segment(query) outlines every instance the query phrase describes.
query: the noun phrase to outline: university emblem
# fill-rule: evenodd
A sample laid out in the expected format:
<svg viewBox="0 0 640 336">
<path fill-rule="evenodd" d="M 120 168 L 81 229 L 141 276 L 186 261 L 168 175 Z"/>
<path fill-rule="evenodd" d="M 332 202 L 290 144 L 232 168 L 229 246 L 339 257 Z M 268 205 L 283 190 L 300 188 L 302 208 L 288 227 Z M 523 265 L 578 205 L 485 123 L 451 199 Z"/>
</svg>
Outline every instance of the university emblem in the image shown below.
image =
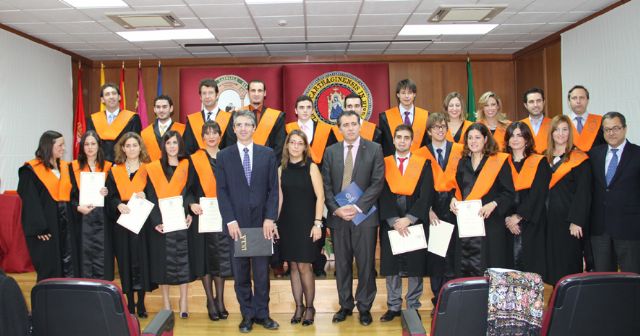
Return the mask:
<svg viewBox="0 0 640 336">
<path fill-rule="evenodd" d="M 239 109 L 243 106 L 249 105 L 250 101 L 248 95 L 248 83 L 241 77 L 234 75 L 223 75 L 216 78 L 215 79 L 219 89 L 218 105 L 221 110 L 230 111 Z"/>
<path fill-rule="evenodd" d="M 308 96 L 313 100 L 314 113 L 311 118 L 316 121 L 320 120 L 330 124 L 336 124 L 337 119 L 345 109 L 345 99 L 350 93 L 355 93 L 362 97 L 362 113 L 360 117 L 365 120 L 368 120 L 373 110 L 373 101 L 370 90 L 367 86 L 361 79 L 350 73 L 341 71 L 326 72 L 312 80 L 303 93 Z"/>
</svg>

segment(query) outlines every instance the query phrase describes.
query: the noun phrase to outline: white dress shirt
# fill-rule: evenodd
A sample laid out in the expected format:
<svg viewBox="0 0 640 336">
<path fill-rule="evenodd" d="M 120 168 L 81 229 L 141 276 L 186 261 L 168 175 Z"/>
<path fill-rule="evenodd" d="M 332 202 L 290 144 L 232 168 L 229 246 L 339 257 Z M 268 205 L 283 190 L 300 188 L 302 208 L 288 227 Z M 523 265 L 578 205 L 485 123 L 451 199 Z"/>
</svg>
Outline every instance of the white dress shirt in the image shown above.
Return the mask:
<svg viewBox="0 0 640 336">
<path fill-rule="evenodd" d="M 120 109 L 119 108 L 112 112 L 106 111 L 107 121 L 111 120 L 110 119 L 110 117 L 112 121 L 111 122 L 115 121 L 120 111 Z"/>
<path fill-rule="evenodd" d="M 411 154 L 409 151 L 408 155 L 404 156 L 398 156 L 398 153 L 396 152 L 395 156 L 397 167 L 400 168 L 400 158 L 406 158 L 403 163 L 403 168 L 401 172 L 401 173 L 403 176 L 407 168 L 409 159 L 410 159 Z"/>
<path fill-rule="evenodd" d="M 577 129 L 577 119 L 578 115 L 572 111 L 569 115 L 572 121 L 575 128 Z M 590 113 L 586 112 L 585 113 L 581 115 L 582 119 L 582 123 L 583 127 L 586 126 L 586 122 Z"/>
<path fill-rule="evenodd" d="M 314 133 L 313 125 L 313 121 L 310 119 L 305 122 L 299 119 L 298 121 L 298 125 L 300 129 L 304 132 L 307 137 L 308 142 L 309 144 L 312 142 Z"/>
<path fill-rule="evenodd" d="M 541 126 L 542 122 L 544 118 L 544 115 L 542 115 L 537 119 L 531 118 L 531 116 L 529 116 L 529 120 L 533 128 L 534 135 L 535 137 L 538 133 Z"/>
<path fill-rule="evenodd" d="M 204 120 L 205 122 L 209 120 L 214 121 L 216 120 L 217 115 L 219 111 L 220 110 L 216 107 L 211 111 L 209 111 L 205 108 L 203 108 L 204 116 Z M 206 117 L 208 116 L 209 112 L 211 112 L 211 114 L 210 118 Z"/>
<path fill-rule="evenodd" d="M 356 158 L 360 142 L 360 137 L 359 135 L 355 141 L 354 140 L 353 146 L 351 150 L 353 161 L 354 166 L 355 168 Z M 345 140 L 343 144 L 344 146 L 344 151 L 343 162 L 346 161 L 347 154 L 348 152 L 348 144 Z"/>
<path fill-rule="evenodd" d="M 415 108 L 413 104 L 409 109 L 405 109 L 400 103 L 399 108 L 401 118 L 404 124 L 405 114 L 405 112 L 409 112 L 409 114 L 408 116 L 412 126 L 412 124 L 413 124 Z"/>
</svg>

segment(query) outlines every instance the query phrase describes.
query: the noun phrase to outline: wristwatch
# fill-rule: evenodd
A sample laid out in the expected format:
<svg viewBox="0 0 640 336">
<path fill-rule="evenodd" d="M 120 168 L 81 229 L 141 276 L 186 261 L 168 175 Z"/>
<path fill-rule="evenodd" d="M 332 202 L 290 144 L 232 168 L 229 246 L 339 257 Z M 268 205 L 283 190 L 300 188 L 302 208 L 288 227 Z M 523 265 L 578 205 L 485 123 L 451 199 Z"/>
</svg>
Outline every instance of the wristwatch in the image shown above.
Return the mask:
<svg viewBox="0 0 640 336">
<path fill-rule="evenodd" d="M 316 219 L 315 221 L 314 219 L 314 225 L 315 227 L 322 228 L 323 226 L 323 224 L 321 220 Z"/>
</svg>

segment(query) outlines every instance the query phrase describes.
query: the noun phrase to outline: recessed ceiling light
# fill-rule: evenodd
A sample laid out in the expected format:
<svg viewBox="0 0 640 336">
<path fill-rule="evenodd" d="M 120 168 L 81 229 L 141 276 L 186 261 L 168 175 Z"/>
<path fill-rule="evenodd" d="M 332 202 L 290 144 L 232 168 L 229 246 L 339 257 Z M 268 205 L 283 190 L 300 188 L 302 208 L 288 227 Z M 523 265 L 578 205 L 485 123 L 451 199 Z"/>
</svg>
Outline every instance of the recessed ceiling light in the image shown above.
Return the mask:
<svg viewBox="0 0 640 336">
<path fill-rule="evenodd" d="M 250 5 L 253 4 L 280 4 L 297 3 L 301 3 L 304 1 L 302 0 L 245 0 L 245 3 Z"/>
<path fill-rule="evenodd" d="M 159 30 L 137 31 L 128 31 L 118 32 L 116 33 L 130 42 L 151 41 L 180 40 L 211 39 L 215 39 L 214 35 L 207 29 L 176 29 L 174 30 Z"/>
<path fill-rule="evenodd" d="M 482 35 L 487 33 L 499 25 L 496 24 L 433 24 L 429 25 L 405 25 L 399 33 L 400 36 L 416 36 L 421 35 L 421 36 L 444 35 Z"/>
<path fill-rule="evenodd" d="M 124 1 L 120 0 L 59 0 L 73 7 L 82 9 L 85 8 L 111 8 L 130 7 Z"/>
</svg>

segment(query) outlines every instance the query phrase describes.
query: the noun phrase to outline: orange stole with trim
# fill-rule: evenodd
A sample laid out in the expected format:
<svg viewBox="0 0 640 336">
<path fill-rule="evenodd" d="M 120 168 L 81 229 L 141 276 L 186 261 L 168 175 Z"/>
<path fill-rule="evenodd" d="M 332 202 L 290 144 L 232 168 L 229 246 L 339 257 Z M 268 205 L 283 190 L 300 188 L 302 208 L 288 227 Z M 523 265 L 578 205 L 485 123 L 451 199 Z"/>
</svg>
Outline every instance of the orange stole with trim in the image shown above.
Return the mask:
<svg viewBox="0 0 640 336">
<path fill-rule="evenodd" d="M 112 167 L 111 171 L 122 202 L 128 201 L 134 193 L 141 192 L 144 190 L 147 182 L 146 164 L 141 164 L 139 168 L 134 175 L 132 179 L 129 178 L 129 174 L 124 163 Z"/>
<path fill-rule="evenodd" d="M 361 124 L 360 135 L 363 138 L 372 142 L 374 137 L 376 128 L 377 127 L 375 123 L 370 122 L 366 120 L 361 120 Z M 339 129 L 338 125 L 333 125 L 332 128 L 335 136 L 338 142 L 339 142 L 344 140 L 343 136 Z"/>
<path fill-rule="evenodd" d="M 581 164 L 583 162 L 588 159 L 588 155 L 581 151 L 577 150 L 573 150 L 568 161 L 563 162 L 556 170 L 552 175 L 549 186 L 549 189 L 551 189 L 565 176 L 574 168 Z"/>
<path fill-rule="evenodd" d="M 32 159 L 24 164 L 31 166 L 38 179 L 43 183 L 52 198 L 56 201 L 69 201 L 70 197 L 71 185 L 69 171 L 69 164 L 61 159 L 59 162 L 60 179 L 55 175 L 51 169 L 45 167 L 45 166 L 40 159 Z"/>
<path fill-rule="evenodd" d="M 462 128 L 461 135 L 459 141 L 457 141 L 457 143 L 462 144 L 464 143 L 464 135 L 466 131 L 472 124 L 473 123 L 467 120 L 464 120 L 462 125 L 461 128 Z M 447 129 L 446 138 L 447 141 L 455 143 L 453 135 L 449 129 Z"/>
<path fill-rule="evenodd" d="M 414 106 L 414 116 L 412 126 L 414 135 L 411 147 L 411 151 L 417 150 L 421 146 L 424 137 L 426 133 L 426 126 L 429 112 L 427 110 L 420 108 Z M 383 112 L 386 114 L 392 137 L 394 133 L 397 126 L 404 123 L 398 107 L 397 106 Z"/>
<path fill-rule="evenodd" d="M 212 197 L 217 197 L 216 184 L 216 179 L 207 154 L 204 150 L 199 150 L 190 156 L 197 174 L 201 186 L 204 192 L 205 197 L 214 198 Z"/>
<path fill-rule="evenodd" d="M 259 145 L 265 146 L 267 142 L 273 128 L 281 112 L 281 111 L 269 108 L 266 108 L 261 117 L 259 121 L 255 131 L 253 135 L 253 142 Z M 242 109 L 252 111 L 254 109 L 250 106 L 246 106 Z"/>
<path fill-rule="evenodd" d="M 322 162 L 323 156 L 329 136 L 332 131 L 332 126 L 323 122 L 317 122 L 316 127 L 314 131 L 314 137 L 312 143 L 309 148 L 309 152 L 312 159 L 314 163 L 318 164 Z M 300 130 L 298 122 L 291 122 L 286 125 L 286 131 L 288 135 L 292 130 Z"/>
<path fill-rule="evenodd" d="M 204 119 L 201 112 L 196 112 L 187 116 L 188 121 L 191 128 L 194 136 L 200 148 L 202 149 L 206 148 L 201 136 L 202 130 L 204 123 Z M 219 124 L 221 131 L 221 137 L 224 136 L 226 130 L 233 114 L 225 111 L 219 110 L 216 116 L 215 121 Z"/>
<path fill-rule="evenodd" d="M 97 112 L 92 114 L 91 117 L 94 127 L 101 140 L 107 140 L 112 141 L 116 139 L 121 133 L 124 129 L 130 120 L 137 113 L 127 110 L 121 110 L 118 114 L 115 120 L 109 125 L 107 121 L 106 111 Z"/>
<path fill-rule="evenodd" d="M 593 114 L 590 114 L 585 122 L 582 133 L 578 133 L 573 123 L 571 124 L 573 133 L 574 145 L 584 152 L 588 152 L 592 147 L 595 140 L 600 129 L 602 121 L 602 116 Z"/>
<path fill-rule="evenodd" d="M 155 135 L 154 127 L 155 123 L 142 130 L 141 135 L 149 156 L 152 160 L 156 160 L 160 159 L 161 155 L 161 149 L 159 144 Z M 181 123 L 176 122 L 172 122 L 170 130 L 177 131 L 182 137 L 186 127 L 186 125 Z"/>
<path fill-rule="evenodd" d="M 544 117 L 540 126 L 538 133 L 534 137 L 535 148 L 537 153 L 542 154 L 547 148 L 547 142 L 551 119 Z M 529 118 L 525 118 L 520 121 L 528 125 L 531 131 L 531 134 L 534 135 L 534 130 L 531 123 Z"/>
<path fill-rule="evenodd" d="M 509 156 L 508 162 L 510 164 L 515 191 L 518 191 L 526 189 L 530 189 L 534 180 L 537 170 L 538 166 L 540 162 L 545 156 L 537 154 L 533 154 L 526 158 L 523 164 L 522 168 L 520 172 L 517 171 L 513 162 L 512 156 Z"/>
<path fill-rule="evenodd" d="M 75 160 L 71 162 L 71 164 L 74 175 L 78 188 L 79 190 L 80 186 L 80 173 L 83 172 L 91 172 L 90 168 L 89 168 L 88 164 L 82 169 L 80 169 L 79 161 Z M 104 161 L 104 166 L 101 170 L 95 169 L 97 170 L 93 172 L 103 172 L 108 173 L 112 166 L 112 163 L 108 161 Z M 106 179 L 106 175 L 105 173 L 105 177 Z"/>
<path fill-rule="evenodd" d="M 493 185 L 503 165 L 508 158 L 510 154 L 502 153 L 497 153 L 489 157 L 488 157 L 471 191 L 464 200 L 481 200 L 481 198 L 487 194 Z M 456 191 L 456 196 L 458 199 L 462 199 L 460 188 L 458 187 Z"/>
<path fill-rule="evenodd" d="M 417 155 L 411 155 L 406 166 L 404 174 L 401 174 L 394 155 L 390 155 L 384 159 L 385 165 L 385 178 L 392 192 L 397 195 L 411 196 L 414 192 L 421 175 L 426 160 L 423 156 Z"/>
<path fill-rule="evenodd" d="M 434 179 L 434 189 L 438 192 L 447 192 L 456 188 L 456 176 L 458 164 L 459 161 L 462 157 L 464 146 L 457 143 L 453 143 L 444 172 L 438 163 L 436 158 L 431 153 L 428 148 L 424 146 L 413 153 L 422 156 L 431 162 L 431 167 Z"/>
<path fill-rule="evenodd" d="M 147 173 L 159 199 L 170 197 L 180 196 L 187 182 L 188 177 L 189 161 L 185 159 L 179 162 L 170 181 L 167 181 L 166 176 L 162 167 L 160 160 L 154 161 L 146 165 L 146 169 Z"/>
</svg>

